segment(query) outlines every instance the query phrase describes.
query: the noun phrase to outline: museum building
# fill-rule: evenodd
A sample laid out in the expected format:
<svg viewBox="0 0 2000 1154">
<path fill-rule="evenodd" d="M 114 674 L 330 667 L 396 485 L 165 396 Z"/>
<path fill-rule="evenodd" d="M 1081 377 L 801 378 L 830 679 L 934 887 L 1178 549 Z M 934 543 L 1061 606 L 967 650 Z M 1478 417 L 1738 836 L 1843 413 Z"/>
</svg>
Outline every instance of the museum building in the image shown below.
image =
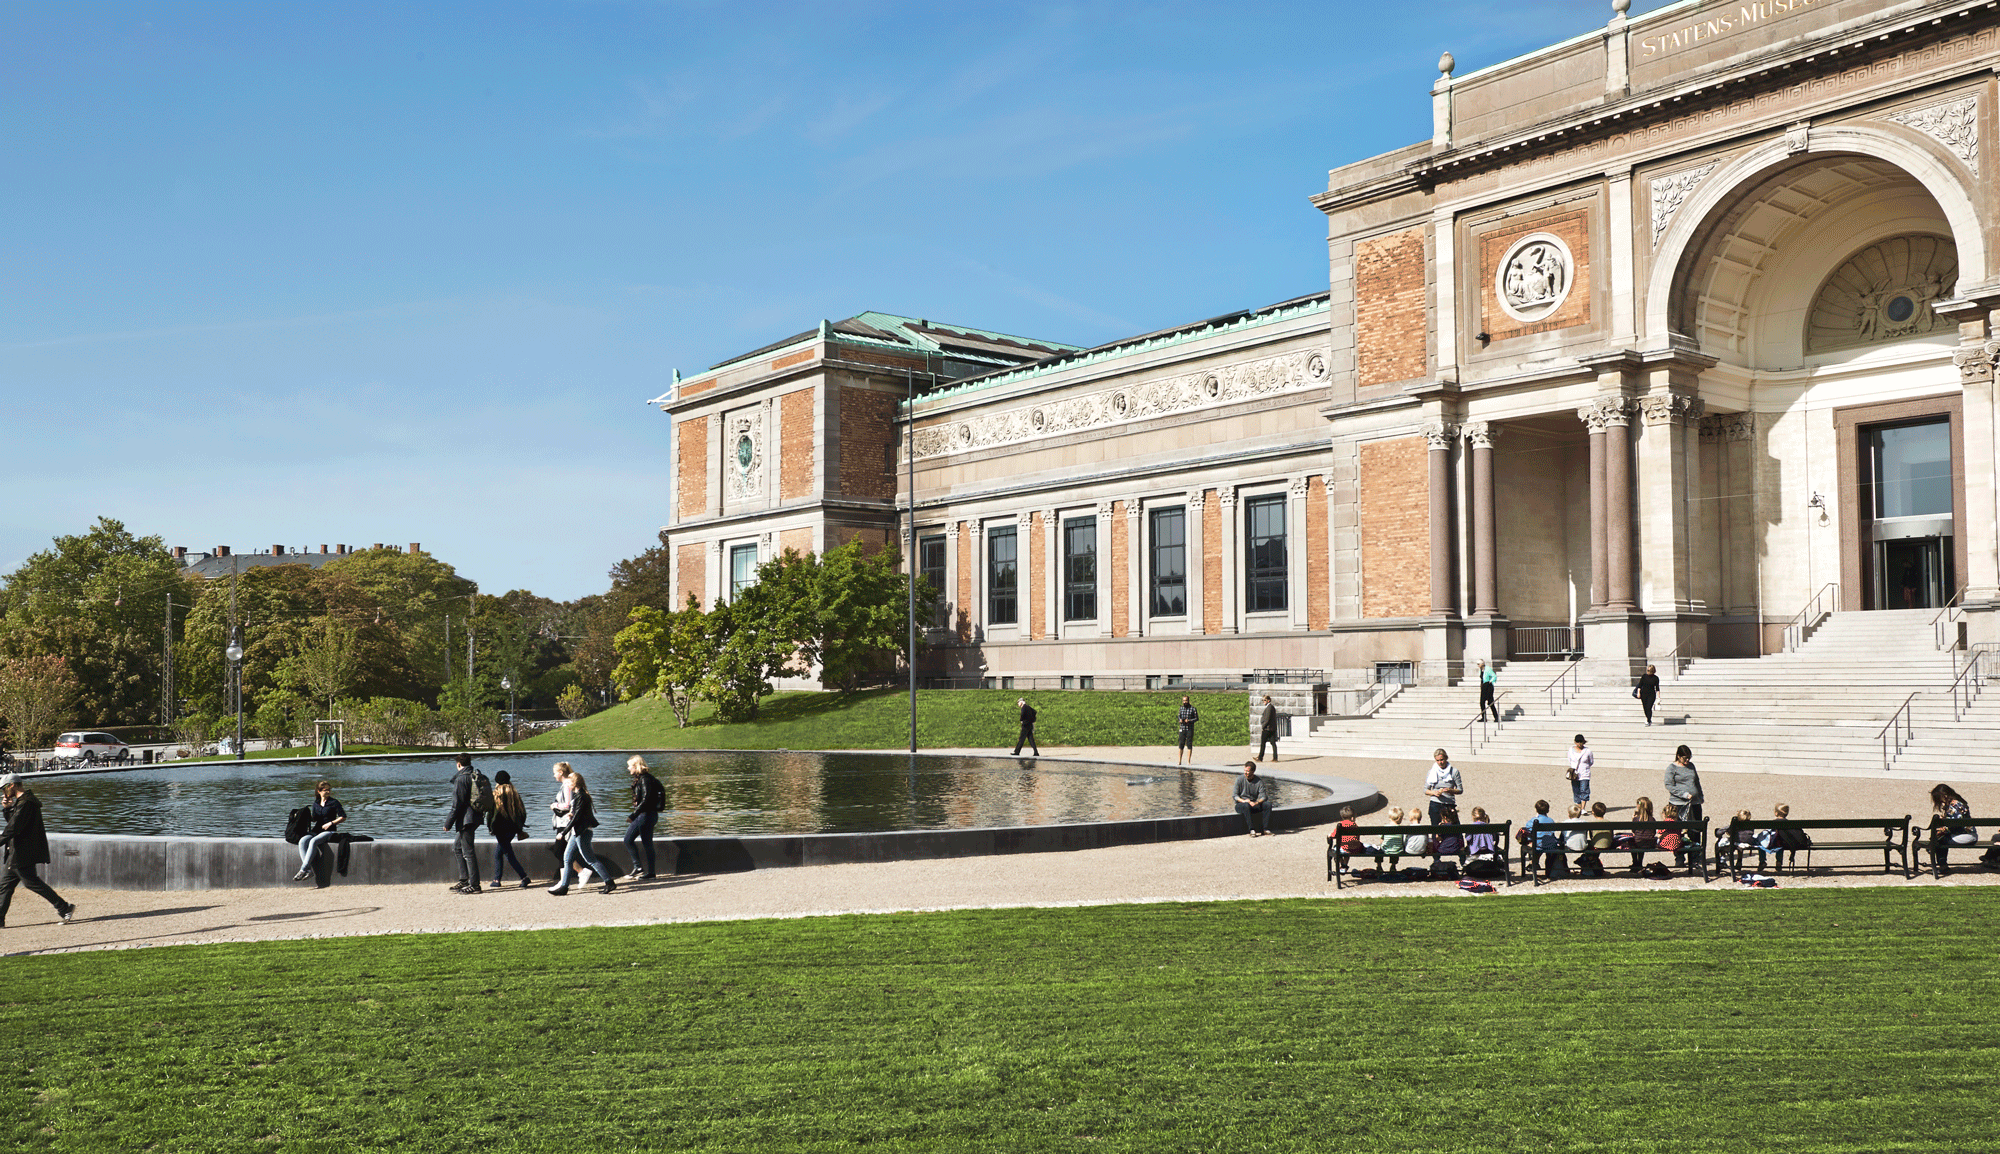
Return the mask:
<svg viewBox="0 0 2000 1154">
<path fill-rule="evenodd" d="M 1447 54 L 1432 90 L 1432 139 L 1335 169 L 1313 202 L 1328 218 L 1329 291 L 1088 349 L 868 312 L 696 373 L 655 402 L 675 419 L 672 522 L 676 593 L 724 599 L 776 551 L 895 541 L 944 597 L 924 666 L 933 675 L 993 679 L 1115 677 L 1197 681 L 1278 669 L 1323 669 L 1335 683 L 1457 680 L 1471 662 L 1584 654 L 1592 677 L 1618 681 L 1649 661 L 1767 653 L 1804 611 L 1962 606 L 1970 641 L 2000 641 L 2000 545 L 1993 374 L 2000 349 L 1995 182 L 2000 10 L 1992 0 L 1687 2 L 1629 20 L 1619 0 L 1606 27 L 1461 77 Z"/>
</svg>

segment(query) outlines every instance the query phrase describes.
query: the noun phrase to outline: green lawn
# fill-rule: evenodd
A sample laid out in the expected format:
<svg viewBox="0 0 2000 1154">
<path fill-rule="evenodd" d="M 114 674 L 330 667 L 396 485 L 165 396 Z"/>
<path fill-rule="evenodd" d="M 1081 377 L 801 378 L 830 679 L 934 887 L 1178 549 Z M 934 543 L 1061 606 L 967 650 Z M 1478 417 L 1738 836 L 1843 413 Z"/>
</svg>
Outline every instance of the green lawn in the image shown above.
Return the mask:
<svg viewBox="0 0 2000 1154">
<path fill-rule="evenodd" d="M 654 927 L 337 939 L 8 958 L 0 1008 L 10 1093 L 0 1137 L 17 1150 L 828 1151 L 856 1150 L 1445 1152 L 1655 1153 L 2000 1150 L 1995 1031 L 2000 982 L 1992 951 L 2000 889 L 1875 889 L 1216 903 L 845 917 Z"/>
<path fill-rule="evenodd" d="M 681 730 L 664 701 L 649 697 L 626 703 L 509 747 L 527 750 L 661 748 L 744 749 L 907 749 L 909 714 L 907 690 L 877 690 L 851 695 L 831 693 L 779 693 L 764 700 L 757 720 L 730 725 L 716 720 L 713 705 L 697 704 L 690 727 Z M 1037 737 L 1043 746 L 1132 745 L 1173 746 L 1179 693 L 1066 691 L 1029 694 L 1039 714 Z M 1017 692 L 1009 690 L 918 691 L 919 748 L 1012 747 L 1018 731 Z M 1242 745 L 1248 741 L 1248 699 L 1241 693 L 1191 693 L 1201 714 L 1196 741 L 1204 745 Z"/>
</svg>

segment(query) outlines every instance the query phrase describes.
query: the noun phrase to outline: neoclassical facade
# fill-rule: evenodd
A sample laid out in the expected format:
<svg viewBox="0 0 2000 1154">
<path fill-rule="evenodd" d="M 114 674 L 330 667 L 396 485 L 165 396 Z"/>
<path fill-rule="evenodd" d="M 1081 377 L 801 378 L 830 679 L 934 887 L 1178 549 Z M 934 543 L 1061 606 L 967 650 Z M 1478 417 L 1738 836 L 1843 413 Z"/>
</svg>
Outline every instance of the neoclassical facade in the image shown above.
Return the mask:
<svg viewBox="0 0 2000 1154">
<path fill-rule="evenodd" d="M 874 502 L 732 508 L 708 489 L 691 504 L 690 478 L 728 484 L 678 436 L 675 549 L 689 588 L 725 596 L 730 526 L 769 524 L 817 546 L 858 525 L 894 537 L 949 603 L 932 633 L 934 672 L 999 678 L 1080 673 L 1230 678 L 1260 668 L 1318 668 L 1348 682 L 1386 675 L 1455 680 L 1469 662 L 1584 651 L 1593 675 L 1617 680 L 1650 659 L 1760 654 L 1809 603 L 1865 609 L 1963 606 L 1973 640 L 2000 640 L 2000 544 L 1993 375 L 2000 348 L 1994 145 L 2000 11 L 1987 3 L 1771 0 L 1681 4 L 1632 20 L 1619 0 L 1606 27 L 1465 76 L 1441 60 L 1430 141 L 1334 169 L 1313 202 L 1328 219 L 1329 291 L 1088 350 L 985 333 L 971 360 L 913 347 L 843 364 L 839 389 L 881 396 L 871 433 L 815 417 L 812 469 L 859 451 L 879 481 Z M 660 402 L 681 422 L 753 398 L 791 352 L 684 383 Z"/>
</svg>

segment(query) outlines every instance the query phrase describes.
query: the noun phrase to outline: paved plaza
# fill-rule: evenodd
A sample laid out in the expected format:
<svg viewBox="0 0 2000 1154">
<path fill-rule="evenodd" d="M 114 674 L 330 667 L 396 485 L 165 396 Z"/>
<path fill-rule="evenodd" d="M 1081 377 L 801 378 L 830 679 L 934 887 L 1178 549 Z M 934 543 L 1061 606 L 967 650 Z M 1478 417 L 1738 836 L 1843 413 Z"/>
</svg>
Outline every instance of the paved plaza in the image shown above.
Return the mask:
<svg viewBox="0 0 2000 1154">
<path fill-rule="evenodd" d="M 1263 838 L 1235 837 L 1055 853 L 823 866 L 669 878 L 623 886 L 609 897 L 580 886 L 561 899 L 542 892 L 554 869 L 543 840 L 522 856 L 540 884 L 465 897 L 447 892 L 443 875 L 435 884 L 282 889 L 141 892 L 62 889 L 80 909 L 78 922 L 62 927 L 44 902 L 18 893 L 7 928 L 0 930 L 0 953 L 17 954 L 218 942 L 408 933 L 654 924 L 707 920 L 951 909 L 1313 897 L 1433 896 L 1482 901 L 1444 882 L 1351 886 L 1337 893 L 1325 877 L 1325 826 Z M 1789 804 L 1795 818 L 1911 815 L 1918 825 L 1927 820 L 1929 781 L 1897 776 L 1818 776 L 1721 768 L 1723 758 L 1699 756 L 1711 821 L 1724 821 L 1739 808 L 1765 817 L 1777 803 Z M 1538 797 L 1564 813 L 1569 788 L 1555 750 L 1548 767 L 1459 761 L 1466 788 L 1464 809 L 1483 805 L 1496 820 L 1526 821 Z M 1282 762 L 1285 774 L 1348 778 L 1377 784 L 1391 806 L 1421 802 L 1426 757 L 1403 759 L 1312 757 Z M 1960 851 L 1958 872 L 1943 880 L 1889 876 L 1852 867 L 1815 877 L 1782 876 L 1780 888 L 1873 885 L 1952 886 L 2000 884 L 2000 872 L 1973 867 L 1976 852 Z M 1599 766 L 1593 792 L 1623 818 L 1639 794 L 1661 802 L 1663 770 L 1671 750 L 1664 748 L 1658 770 Z M 1504 888 L 1493 897 L 1650 889 L 1737 889 L 1730 881 L 1681 878 L 1657 881 L 1617 877 Z M 1049 756 L 1173 766 L 1173 750 L 1160 748 L 1048 749 Z M 1976 816 L 2000 815 L 2000 780 L 1955 779 Z M 1247 752 L 1232 746 L 1199 749 L 1200 765 L 1239 767 Z M 1769 900 L 1768 891 L 1744 891 L 1743 900 Z M 1861 862 L 1862 854 L 1832 859 Z"/>
</svg>

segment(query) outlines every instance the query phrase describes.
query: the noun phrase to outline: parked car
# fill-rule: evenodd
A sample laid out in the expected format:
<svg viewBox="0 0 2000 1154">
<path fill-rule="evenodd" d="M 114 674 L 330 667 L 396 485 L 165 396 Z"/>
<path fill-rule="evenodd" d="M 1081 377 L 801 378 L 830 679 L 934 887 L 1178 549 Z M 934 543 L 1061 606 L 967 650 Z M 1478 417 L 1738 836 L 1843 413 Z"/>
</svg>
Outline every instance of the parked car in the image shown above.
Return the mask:
<svg viewBox="0 0 2000 1154">
<path fill-rule="evenodd" d="M 56 757 L 90 757 L 100 761 L 117 757 L 128 749 L 125 742 L 108 733 L 84 731 L 62 733 L 52 749 Z"/>
</svg>

